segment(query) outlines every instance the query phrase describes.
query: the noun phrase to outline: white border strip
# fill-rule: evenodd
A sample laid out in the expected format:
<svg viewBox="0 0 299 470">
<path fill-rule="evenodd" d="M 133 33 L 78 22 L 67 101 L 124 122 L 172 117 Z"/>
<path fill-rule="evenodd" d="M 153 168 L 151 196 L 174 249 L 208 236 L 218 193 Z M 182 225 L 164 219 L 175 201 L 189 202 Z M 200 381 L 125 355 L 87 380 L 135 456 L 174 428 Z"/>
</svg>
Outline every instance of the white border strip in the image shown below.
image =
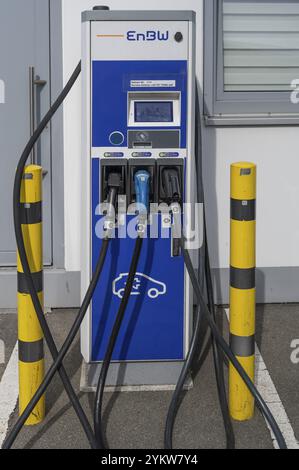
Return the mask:
<svg viewBox="0 0 299 470">
<path fill-rule="evenodd" d="M 15 410 L 17 404 L 18 398 L 18 342 L 13 351 L 5 371 L 2 377 L 0 384 L 0 447 L 1 447 L 5 439 L 8 429 L 9 420 L 11 416 Z"/>
<path fill-rule="evenodd" d="M 299 443 L 296 439 L 295 434 L 285 409 L 279 396 L 276 388 L 272 380 L 263 358 L 257 345 L 256 344 L 255 377 L 256 385 L 258 390 L 261 394 L 281 430 L 286 442 L 288 449 L 299 449 Z M 270 432 L 274 448 L 279 449 L 278 444 L 267 421 L 266 423 Z M 228 318 L 229 320 L 229 309 L 225 309 Z"/>
</svg>

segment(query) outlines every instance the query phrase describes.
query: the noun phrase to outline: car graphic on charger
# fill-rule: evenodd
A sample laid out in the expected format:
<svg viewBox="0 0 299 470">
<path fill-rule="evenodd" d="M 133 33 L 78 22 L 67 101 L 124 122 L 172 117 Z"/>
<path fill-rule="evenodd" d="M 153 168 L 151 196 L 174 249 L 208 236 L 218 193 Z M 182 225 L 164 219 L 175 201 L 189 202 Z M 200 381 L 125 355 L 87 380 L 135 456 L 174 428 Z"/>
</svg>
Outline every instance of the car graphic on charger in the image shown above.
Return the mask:
<svg viewBox="0 0 299 470">
<path fill-rule="evenodd" d="M 160 295 L 165 295 L 167 291 L 166 284 L 156 280 L 144 274 L 140 273 L 136 273 L 133 286 L 131 296 L 137 296 L 141 294 L 142 287 L 146 284 L 147 289 L 146 294 L 151 299 L 157 299 Z M 121 299 L 123 298 L 124 293 L 129 273 L 123 273 L 113 281 L 113 294 Z"/>
</svg>

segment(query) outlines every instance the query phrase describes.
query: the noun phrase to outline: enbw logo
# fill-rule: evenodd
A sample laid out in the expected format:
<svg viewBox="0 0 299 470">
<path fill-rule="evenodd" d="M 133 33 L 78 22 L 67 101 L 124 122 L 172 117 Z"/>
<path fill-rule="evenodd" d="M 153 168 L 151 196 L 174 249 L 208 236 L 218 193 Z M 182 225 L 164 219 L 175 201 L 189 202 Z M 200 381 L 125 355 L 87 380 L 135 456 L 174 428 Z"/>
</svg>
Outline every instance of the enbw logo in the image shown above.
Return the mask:
<svg viewBox="0 0 299 470">
<path fill-rule="evenodd" d="M 135 31 L 129 31 L 127 34 L 127 40 L 130 41 L 168 41 L 169 39 L 169 30 L 164 33 L 160 31 L 147 31 L 144 33 L 139 33 Z"/>
</svg>

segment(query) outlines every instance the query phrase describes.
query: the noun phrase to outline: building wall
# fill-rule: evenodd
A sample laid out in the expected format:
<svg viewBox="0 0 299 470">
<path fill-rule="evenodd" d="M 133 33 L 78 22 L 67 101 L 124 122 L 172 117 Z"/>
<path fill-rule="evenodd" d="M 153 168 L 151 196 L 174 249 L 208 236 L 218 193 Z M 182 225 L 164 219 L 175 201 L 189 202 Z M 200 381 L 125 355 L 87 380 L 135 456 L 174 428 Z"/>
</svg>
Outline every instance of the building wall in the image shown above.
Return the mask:
<svg viewBox="0 0 299 470">
<path fill-rule="evenodd" d="M 295 127 L 218 128 L 209 127 L 204 129 L 204 178 L 206 190 L 208 225 L 212 263 L 213 267 L 227 268 L 229 259 L 229 166 L 232 161 L 248 160 L 258 163 L 257 247 L 257 263 L 259 267 L 299 267 L 299 216 L 297 206 L 299 199 L 299 130 Z M 79 270 L 80 262 L 80 192 L 81 98 L 80 85 L 79 81 L 64 106 L 65 149 L 65 162 L 66 266 L 67 270 Z M 92 8 L 96 4 L 95 0 L 62 0 L 63 18 L 64 76 L 65 83 L 80 59 L 81 37 L 81 11 Z M 203 74 L 203 37 L 202 33 L 203 11 L 203 0 L 185 0 L 181 2 L 177 0 L 152 0 L 150 4 L 143 0 L 130 0 L 126 2 L 119 0 L 107 0 L 107 4 L 113 9 L 162 9 L 191 9 L 197 11 L 197 74 L 201 87 Z"/>
</svg>

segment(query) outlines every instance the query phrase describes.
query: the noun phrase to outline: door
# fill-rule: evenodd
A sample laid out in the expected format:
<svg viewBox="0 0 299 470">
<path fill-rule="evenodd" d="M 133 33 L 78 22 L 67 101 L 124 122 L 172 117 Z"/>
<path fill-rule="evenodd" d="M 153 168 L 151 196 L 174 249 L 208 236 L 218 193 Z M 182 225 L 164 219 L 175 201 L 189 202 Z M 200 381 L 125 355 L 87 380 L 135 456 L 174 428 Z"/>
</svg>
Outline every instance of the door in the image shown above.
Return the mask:
<svg viewBox="0 0 299 470">
<path fill-rule="evenodd" d="M 16 266 L 16 247 L 13 224 L 13 207 L 12 202 L 14 175 L 18 160 L 31 133 L 48 109 L 50 104 L 50 85 L 49 81 L 50 63 L 49 0 L 1 0 L 0 5 L 0 188 L 0 267 Z M 34 162 L 43 166 L 44 174 L 43 186 L 44 256 L 45 265 L 52 265 L 52 229 L 51 214 L 52 210 L 51 193 L 51 151 L 50 126 L 44 132 L 33 153 L 29 162 Z"/>
</svg>

